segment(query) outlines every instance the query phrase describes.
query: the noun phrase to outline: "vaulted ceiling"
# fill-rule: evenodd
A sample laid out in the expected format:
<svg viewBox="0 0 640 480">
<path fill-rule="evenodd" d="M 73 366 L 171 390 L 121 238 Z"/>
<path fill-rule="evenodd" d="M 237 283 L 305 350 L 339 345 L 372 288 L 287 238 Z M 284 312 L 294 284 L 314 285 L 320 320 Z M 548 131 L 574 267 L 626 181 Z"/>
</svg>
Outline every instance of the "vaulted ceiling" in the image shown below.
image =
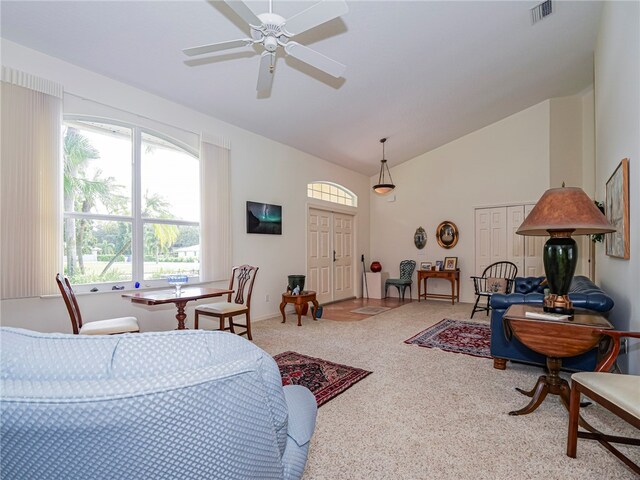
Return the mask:
<svg viewBox="0 0 640 480">
<path fill-rule="evenodd" d="M 183 55 L 183 48 L 247 37 L 250 31 L 226 3 L 200 0 L 178 1 L 1 1 L 1 34 L 4 38 L 137 87 L 367 175 L 376 174 L 381 156 L 379 139 L 387 136 L 386 155 L 391 166 L 405 161 L 548 98 L 576 94 L 593 83 L 593 53 L 602 4 L 598 2 L 554 2 L 554 13 L 532 26 L 529 11 L 537 2 L 515 1 L 477 2 L 394 1 L 348 1 L 349 13 L 295 37 L 298 42 L 348 66 L 343 78 L 334 78 L 279 52 L 271 95 L 259 95 L 255 90 L 261 51 L 256 47 L 246 47 L 204 56 L 195 61 Z M 316 2 L 273 1 L 273 11 L 287 18 Z M 257 15 L 269 10 L 268 0 L 246 2 Z"/>
</svg>

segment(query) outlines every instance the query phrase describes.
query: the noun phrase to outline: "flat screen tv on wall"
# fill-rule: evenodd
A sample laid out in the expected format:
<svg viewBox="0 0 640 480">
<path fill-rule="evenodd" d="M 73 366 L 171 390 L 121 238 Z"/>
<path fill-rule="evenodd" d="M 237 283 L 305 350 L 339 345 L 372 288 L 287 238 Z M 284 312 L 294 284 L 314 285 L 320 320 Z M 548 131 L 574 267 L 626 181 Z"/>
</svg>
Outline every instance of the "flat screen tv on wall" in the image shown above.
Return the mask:
<svg viewBox="0 0 640 480">
<path fill-rule="evenodd" d="M 247 233 L 281 235 L 282 233 L 282 206 L 255 202 L 247 201 L 246 206 Z"/>
</svg>

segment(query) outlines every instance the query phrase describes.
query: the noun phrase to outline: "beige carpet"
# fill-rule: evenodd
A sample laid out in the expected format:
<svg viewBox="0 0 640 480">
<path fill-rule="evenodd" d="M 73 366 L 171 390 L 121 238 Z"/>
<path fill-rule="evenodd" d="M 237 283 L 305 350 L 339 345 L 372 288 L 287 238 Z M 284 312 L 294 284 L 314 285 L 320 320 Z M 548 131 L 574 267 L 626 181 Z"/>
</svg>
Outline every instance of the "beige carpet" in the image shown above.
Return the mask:
<svg viewBox="0 0 640 480">
<path fill-rule="evenodd" d="M 289 350 L 373 371 L 369 376 L 320 408 L 304 479 L 404 479 L 631 479 L 635 475 L 595 441 L 578 440 L 578 459 L 570 459 L 565 454 L 568 416 L 558 397 L 551 396 L 531 415 L 510 418 L 508 411 L 523 407 L 528 399 L 515 391 L 514 386 L 531 388 L 542 371 L 533 367 L 509 363 L 506 372 L 493 369 L 491 360 L 404 344 L 403 341 L 444 318 L 468 319 L 471 305 L 429 301 L 409 304 L 358 322 L 336 322 L 323 318 L 315 322 L 308 317 L 299 328 L 293 320 L 282 325 L 278 317 L 254 323 L 253 336 L 256 344 L 273 355 Z M 638 435 L 637 431 L 597 406 L 587 407 L 587 418 L 594 426 L 628 435 Z M 625 449 L 639 463 L 640 451 Z"/>
</svg>

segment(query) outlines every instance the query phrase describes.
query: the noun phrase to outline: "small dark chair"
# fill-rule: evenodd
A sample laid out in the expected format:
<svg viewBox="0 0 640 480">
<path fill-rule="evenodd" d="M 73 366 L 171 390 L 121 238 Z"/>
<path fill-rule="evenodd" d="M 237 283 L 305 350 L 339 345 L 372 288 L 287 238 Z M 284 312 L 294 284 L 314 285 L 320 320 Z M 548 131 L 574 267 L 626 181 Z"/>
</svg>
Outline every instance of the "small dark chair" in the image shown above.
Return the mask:
<svg viewBox="0 0 640 480">
<path fill-rule="evenodd" d="M 403 260 L 400 264 L 400 278 L 394 279 L 387 279 L 385 282 L 385 299 L 387 296 L 388 286 L 395 286 L 398 290 L 398 294 L 404 302 L 405 292 L 406 288 L 408 287 L 410 291 L 410 299 L 411 297 L 412 276 L 416 266 L 416 262 L 412 260 Z"/>
<path fill-rule="evenodd" d="M 250 318 L 250 305 L 253 286 L 259 267 L 247 265 L 233 267 L 229 286 L 229 290 L 234 290 L 234 285 L 237 278 L 237 284 L 234 297 L 232 301 L 233 292 L 228 294 L 226 302 L 220 302 L 202 305 L 198 306 L 195 310 L 195 320 L 194 325 L 195 329 L 199 329 L 199 315 L 209 316 L 219 318 L 219 330 L 228 330 L 232 333 L 236 333 L 235 328 L 237 326 L 244 328 L 244 331 L 237 334 L 242 335 L 247 335 L 248 340 L 252 340 Z M 234 323 L 233 317 L 241 314 L 245 314 L 246 324 L 242 324 Z M 225 327 L 225 319 L 229 318 L 229 326 Z"/>
<path fill-rule="evenodd" d="M 106 335 L 128 333 L 136 333 L 140 331 L 136 317 L 123 317 L 89 322 L 84 325 L 76 298 L 68 277 L 63 277 L 58 273 L 55 277 L 69 314 L 74 334 L 91 335 Z"/>
<path fill-rule="evenodd" d="M 474 283 L 474 287 L 477 298 L 472 311 L 471 319 L 477 311 L 486 311 L 487 316 L 491 308 L 490 303 L 491 296 L 495 293 L 501 293 L 510 294 L 517 273 L 517 267 L 514 263 L 506 261 L 500 261 L 486 267 L 481 276 L 470 276 Z M 477 306 L 482 297 L 486 298 L 486 306 Z"/>
</svg>

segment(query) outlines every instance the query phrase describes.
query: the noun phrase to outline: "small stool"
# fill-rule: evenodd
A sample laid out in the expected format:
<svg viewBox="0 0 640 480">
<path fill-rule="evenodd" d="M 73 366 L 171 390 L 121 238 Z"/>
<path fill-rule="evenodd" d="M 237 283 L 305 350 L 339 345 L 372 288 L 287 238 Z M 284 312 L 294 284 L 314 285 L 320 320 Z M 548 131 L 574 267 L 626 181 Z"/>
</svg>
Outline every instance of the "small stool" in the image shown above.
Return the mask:
<svg viewBox="0 0 640 480">
<path fill-rule="evenodd" d="M 317 320 L 315 312 L 319 305 L 316 299 L 316 291 L 303 291 L 296 295 L 285 293 L 282 294 L 282 300 L 280 305 L 280 309 L 283 319 L 281 323 L 285 323 L 286 319 L 284 310 L 287 303 L 294 304 L 298 319 L 298 326 L 301 326 L 301 316 L 307 314 L 308 308 L 308 302 L 312 302 L 314 306 L 312 309 L 312 316 L 314 321 Z"/>
</svg>

